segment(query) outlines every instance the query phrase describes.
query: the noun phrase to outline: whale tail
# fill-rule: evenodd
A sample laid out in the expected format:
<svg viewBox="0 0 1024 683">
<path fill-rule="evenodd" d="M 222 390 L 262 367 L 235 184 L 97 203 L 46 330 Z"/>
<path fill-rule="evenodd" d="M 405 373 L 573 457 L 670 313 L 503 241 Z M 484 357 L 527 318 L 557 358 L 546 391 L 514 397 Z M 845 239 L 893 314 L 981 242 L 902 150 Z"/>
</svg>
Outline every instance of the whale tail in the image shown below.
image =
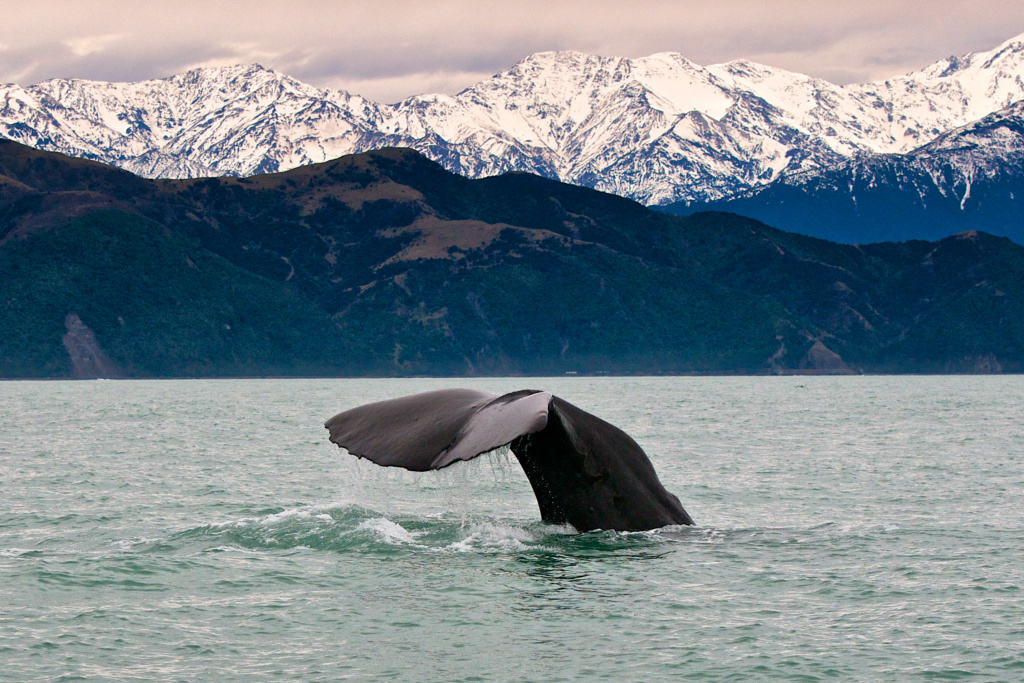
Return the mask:
<svg viewBox="0 0 1024 683">
<path fill-rule="evenodd" d="M 508 445 L 524 470 L 537 498 L 542 520 L 553 523 L 569 523 L 581 532 L 595 529 L 642 530 L 675 524 L 694 524 L 677 498 L 663 487 L 643 449 L 622 430 L 550 393 L 527 389 L 500 396 L 466 389 L 451 389 L 427 392 L 364 405 L 338 414 L 325 423 L 331 441 L 355 455 L 384 466 L 396 466 L 415 471 L 436 470 Z"/>
</svg>

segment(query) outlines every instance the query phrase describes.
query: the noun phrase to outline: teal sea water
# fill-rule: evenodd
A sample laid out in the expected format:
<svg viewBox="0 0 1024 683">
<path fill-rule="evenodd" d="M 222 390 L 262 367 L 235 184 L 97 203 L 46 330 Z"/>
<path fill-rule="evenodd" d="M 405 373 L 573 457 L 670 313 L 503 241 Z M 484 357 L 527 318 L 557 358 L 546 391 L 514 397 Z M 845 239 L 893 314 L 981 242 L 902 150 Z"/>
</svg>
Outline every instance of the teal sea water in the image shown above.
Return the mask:
<svg viewBox="0 0 1024 683">
<path fill-rule="evenodd" d="M 806 378 L 594 378 L 439 380 L 316 380 L 0 382 L 0 679 L 242 679 L 257 676 L 308 679 L 498 680 L 821 679 L 1024 679 L 1024 377 L 810 377 Z M 411 474 L 359 462 L 327 442 L 323 419 L 359 403 L 457 384 L 497 392 L 527 387 L 548 389 L 625 429 L 646 449 L 667 488 L 678 495 L 699 526 L 640 533 L 588 532 L 542 524 L 527 480 L 509 456 L 493 455 L 437 473 Z"/>
</svg>

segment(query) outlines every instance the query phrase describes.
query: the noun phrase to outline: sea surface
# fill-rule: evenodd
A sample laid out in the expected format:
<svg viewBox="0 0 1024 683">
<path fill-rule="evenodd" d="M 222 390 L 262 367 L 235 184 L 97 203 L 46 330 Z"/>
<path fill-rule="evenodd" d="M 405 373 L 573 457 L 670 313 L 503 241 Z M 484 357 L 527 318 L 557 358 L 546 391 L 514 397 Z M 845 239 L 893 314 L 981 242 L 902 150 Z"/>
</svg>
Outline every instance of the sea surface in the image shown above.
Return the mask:
<svg viewBox="0 0 1024 683">
<path fill-rule="evenodd" d="M 589 378 L 0 382 L 0 679 L 222 680 L 255 678 L 451 681 L 502 680 L 845 680 L 1024 679 L 1024 377 Z M 678 495 L 698 526 L 639 533 L 593 532 L 542 524 L 529 484 L 511 456 L 495 454 L 439 472 L 412 474 L 357 460 L 328 442 L 323 420 L 363 402 L 453 385 L 498 392 L 529 387 L 551 391 L 625 429 L 645 448 L 667 488 Z"/>
</svg>

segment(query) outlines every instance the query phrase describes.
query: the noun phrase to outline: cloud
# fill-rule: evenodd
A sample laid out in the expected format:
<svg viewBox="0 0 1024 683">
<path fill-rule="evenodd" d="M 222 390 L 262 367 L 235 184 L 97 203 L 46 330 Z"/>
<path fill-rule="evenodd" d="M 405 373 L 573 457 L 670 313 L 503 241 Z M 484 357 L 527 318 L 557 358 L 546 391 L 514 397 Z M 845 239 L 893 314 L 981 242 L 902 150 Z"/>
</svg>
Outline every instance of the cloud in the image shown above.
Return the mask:
<svg viewBox="0 0 1024 683">
<path fill-rule="evenodd" d="M 108 34 L 76 37 L 64 40 L 63 45 L 76 57 L 86 57 L 92 54 L 106 51 L 112 46 L 124 38 L 124 34 L 115 34 Z"/>
<path fill-rule="evenodd" d="M 484 80 L 493 74 L 489 71 L 472 72 L 468 71 L 435 71 L 426 72 L 403 73 L 399 75 L 361 79 L 350 77 L 327 82 L 324 87 L 344 90 L 383 102 L 393 102 L 414 94 L 431 93 L 455 94 L 469 85 Z"/>
<path fill-rule="evenodd" d="M 197 65 L 220 61 L 227 64 L 237 63 L 236 54 L 220 45 L 182 42 L 177 44 L 148 46 L 145 50 L 130 50 L 116 42 L 110 42 L 100 49 L 84 50 L 76 39 L 67 39 L 59 42 L 51 42 L 9 49 L 4 52 L 2 61 L 6 71 L 0 75 L 0 80 L 25 84 L 33 83 L 49 78 L 79 78 L 112 81 L 135 81 L 173 74 Z"/>
<path fill-rule="evenodd" d="M 921 66 L 948 55 L 987 49 L 1024 30 L 1024 4 L 1014 0 L 860 0 L 855 3 L 834 3 L 821 0 L 699 0 L 611 2 L 604 0 L 522 0 L 518 2 L 375 0 L 291 0 L 287 2 L 214 0 L 167 3 L 115 3 L 108 0 L 12 2 L 0 32 L 0 81 L 27 83 L 60 76 L 108 80 L 137 80 L 169 75 L 193 66 L 256 61 L 320 87 L 341 87 L 377 99 L 393 101 L 415 93 L 434 91 L 455 92 L 535 51 L 573 49 L 600 54 L 633 57 L 674 50 L 704 64 L 747 58 L 843 82 L 887 77 Z"/>
</svg>

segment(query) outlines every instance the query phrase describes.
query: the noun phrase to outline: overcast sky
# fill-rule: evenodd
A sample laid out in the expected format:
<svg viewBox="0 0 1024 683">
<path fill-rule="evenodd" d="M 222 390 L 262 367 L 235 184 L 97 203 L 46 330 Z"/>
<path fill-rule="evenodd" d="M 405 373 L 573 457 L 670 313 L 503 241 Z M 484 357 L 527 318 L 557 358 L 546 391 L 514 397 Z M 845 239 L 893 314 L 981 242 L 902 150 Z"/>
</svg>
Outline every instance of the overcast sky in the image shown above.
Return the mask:
<svg viewBox="0 0 1024 683">
<path fill-rule="evenodd" d="M 674 50 L 704 65 L 743 57 L 844 83 L 884 78 L 915 69 L 948 55 L 987 50 L 1024 31 L 1024 0 L 660 0 L 519 0 L 511 3 L 476 0 L 350 0 L 198 1 L 0 0 L 0 81 L 28 84 L 55 77 L 130 80 L 167 76 L 196 66 L 257 62 L 319 87 L 343 88 L 386 103 L 423 92 L 455 92 L 510 65 L 534 51 L 572 49 L 601 55 L 634 57 Z"/>
</svg>

